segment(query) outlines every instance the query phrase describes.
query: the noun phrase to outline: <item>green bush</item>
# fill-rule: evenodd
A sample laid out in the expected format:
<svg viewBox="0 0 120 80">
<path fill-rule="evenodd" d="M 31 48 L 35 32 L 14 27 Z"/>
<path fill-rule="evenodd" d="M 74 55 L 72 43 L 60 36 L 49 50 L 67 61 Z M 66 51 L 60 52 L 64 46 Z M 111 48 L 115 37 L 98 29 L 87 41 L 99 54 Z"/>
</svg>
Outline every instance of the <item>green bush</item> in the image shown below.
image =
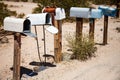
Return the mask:
<svg viewBox="0 0 120 80">
<path fill-rule="evenodd" d="M 68 35 L 66 38 L 66 39 L 68 43 L 68 47 L 72 49 L 73 54 L 71 58 L 74 59 L 76 59 L 84 61 L 94 56 L 95 56 L 95 51 L 97 50 L 93 41 L 94 40 L 90 40 L 88 36 L 84 35 L 83 37 L 80 36 L 76 38 L 74 35 Z"/>
</svg>

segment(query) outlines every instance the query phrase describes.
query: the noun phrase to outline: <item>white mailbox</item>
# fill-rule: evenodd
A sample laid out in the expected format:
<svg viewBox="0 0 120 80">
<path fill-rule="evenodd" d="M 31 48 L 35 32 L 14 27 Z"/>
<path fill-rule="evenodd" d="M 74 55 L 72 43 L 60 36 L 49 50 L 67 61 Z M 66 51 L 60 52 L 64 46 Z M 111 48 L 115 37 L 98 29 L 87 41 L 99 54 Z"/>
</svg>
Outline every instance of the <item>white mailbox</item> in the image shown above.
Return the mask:
<svg viewBox="0 0 120 80">
<path fill-rule="evenodd" d="M 46 13 L 40 13 L 38 14 L 29 14 L 25 17 L 28 17 L 26 18 L 30 20 L 32 26 L 33 25 L 40 25 L 51 24 L 51 18 L 50 14 Z"/>
<path fill-rule="evenodd" d="M 71 7 L 70 10 L 70 17 L 76 17 L 85 18 L 89 18 L 91 16 L 89 15 L 90 13 L 89 9 L 90 10 L 89 8 L 85 8 L 75 7 Z"/>
<path fill-rule="evenodd" d="M 30 29 L 31 25 L 30 20 L 26 19 L 16 18 L 9 17 L 6 17 L 4 20 L 4 30 L 9 31 L 17 32 L 24 33 L 25 32 L 29 33 L 30 31 Z"/>
<path fill-rule="evenodd" d="M 65 10 L 62 8 L 56 8 L 55 11 L 55 19 L 57 20 L 61 20 L 66 18 L 65 15 Z"/>
</svg>

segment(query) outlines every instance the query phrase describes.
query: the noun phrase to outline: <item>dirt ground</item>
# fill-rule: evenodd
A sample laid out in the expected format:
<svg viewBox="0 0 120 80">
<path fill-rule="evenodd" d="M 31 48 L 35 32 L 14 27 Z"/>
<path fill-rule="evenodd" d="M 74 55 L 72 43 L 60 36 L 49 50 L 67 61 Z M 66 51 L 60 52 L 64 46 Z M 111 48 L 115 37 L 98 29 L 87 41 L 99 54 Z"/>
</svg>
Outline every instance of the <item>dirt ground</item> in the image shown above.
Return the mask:
<svg viewBox="0 0 120 80">
<path fill-rule="evenodd" d="M 28 36 L 26 37 L 22 36 L 21 57 L 21 67 L 23 71 L 21 76 L 21 80 L 120 80 L 120 33 L 117 32 L 116 28 L 119 27 L 120 27 L 120 18 L 118 19 L 113 18 L 109 17 L 108 32 L 108 44 L 104 46 L 103 45 L 99 45 L 102 43 L 103 39 L 103 18 L 95 20 L 95 42 L 98 44 L 94 45 L 97 47 L 96 57 L 94 57 L 91 59 L 87 61 L 83 62 L 76 60 L 68 60 L 60 62 L 61 63 L 53 64 L 56 66 L 47 67 L 42 71 L 38 72 L 38 74 L 34 75 L 30 75 L 30 74 L 33 70 L 33 68 L 37 66 L 33 64 L 39 62 L 39 58 L 37 52 L 36 40 L 33 38 Z M 0 80 L 12 80 L 13 71 L 11 69 L 13 65 L 13 45 L 14 47 L 13 35 L 8 35 L 10 36 L 5 36 L 9 39 L 9 43 L 0 44 Z M 37 4 L 33 3 L 27 3 L 19 2 L 21 3 L 11 2 L 3 2 L 10 5 L 14 5 L 18 7 L 8 7 L 12 10 L 16 10 L 19 13 L 31 14 L 33 8 L 37 6 Z M 62 53 L 70 53 L 70 52 L 66 50 L 70 48 L 67 47 L 67 43 L 65 37 L 67 34 L 68 33 L 75 33 L 75 22 L 71 23 L 64 23 L 62 27 L 62 44 L 63 46 Z M 54 36 L 50 33 L 46 31 L 46 43 L 47 53 L 50 54 L 54 55 Z M 41 55 L 41 57 L 44 53 L 44 46 L 43 48 L 44 43 L 42 39 L 43 39 L 43 27 L 41 26 L 37 26 L 38 35 L 39 43 L 40 47 L 39 47 Z M 84 26 L 83 31 L 83 33 L 88 34 L 89 32 L 89 23 L 86 23 L 82 26 Z M 34 27 L 32 27 L 32 31 L 34 34 Z M 44 60 L 44 58 L 41 59 Z"/>
</svg>

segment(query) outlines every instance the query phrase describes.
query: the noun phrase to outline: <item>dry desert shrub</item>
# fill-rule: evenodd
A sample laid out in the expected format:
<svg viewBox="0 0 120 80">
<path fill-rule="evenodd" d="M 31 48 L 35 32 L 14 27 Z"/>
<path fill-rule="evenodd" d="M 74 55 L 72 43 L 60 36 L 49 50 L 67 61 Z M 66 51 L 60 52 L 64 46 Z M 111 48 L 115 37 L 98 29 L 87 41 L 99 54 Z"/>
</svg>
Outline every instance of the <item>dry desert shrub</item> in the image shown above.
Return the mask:
<svg viewBox="0 0 120 80">
<path fill-rule="evenodd" d="M 73 55 L 70 57 L 73 59 L 77 59 L 83 61 L 84 61 L 94 56 L 95 56 L 95 52 L 97 49 L 95 46 L 95 44 L 93 40 L 89 39 L 90 38 L 86 35 L 85 35 L 82 37 L 80 36 L 76 38 L 75 35 L 69 35 L 71 34 L 67 35 L 66 39 L 68 43 L 68 47 L 72 49 Z"/>
</svg>

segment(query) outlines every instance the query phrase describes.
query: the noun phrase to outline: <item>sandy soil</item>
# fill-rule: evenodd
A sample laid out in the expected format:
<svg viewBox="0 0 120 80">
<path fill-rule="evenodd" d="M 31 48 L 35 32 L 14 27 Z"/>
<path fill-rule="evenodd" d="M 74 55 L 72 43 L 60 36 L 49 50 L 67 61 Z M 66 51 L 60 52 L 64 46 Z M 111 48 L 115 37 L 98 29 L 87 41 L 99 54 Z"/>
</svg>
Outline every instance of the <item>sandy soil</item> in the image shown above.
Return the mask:
<svg viewBox="0 0 120 80">
<path fill-rule="evenodd" d="M 120 27 L 120 19 L 109 18 L 108 40 L 108 44 L 105 46 L 101 45 L 97 45 L 101 43 L 102 43 L 103 35 L 103 17 L 102 19 L 98 19 L 96 20 L 95 29 L 95 42 L 98 43 L 96 46 L 98 48 L 96 53 L 96 57 L 93 58 L 85 62 L 81 62 L 76 60 L 63 61 L 60 63 L 56 64 L 55 63 L 56 67 L 48 67 L 44 70 L 37 73 L 39 74 L 35 76 L 30 76 L 23 74 L 21 79 L 24 80 L 120 80 L 120 32 L 119 34 L 116 30 L 117 27 Z M 1 44 L 0 45 L 0 80 L 11 80 L 13 71 L 10 69 L 13 65 L 13 44 L 14 46 L 13 36 L 7 36 L 8 40 L 9 38 L 9 43 Z M 34 61 L 39 62 L 38 54 L 37 53 L 36 42 L 34 38 L 27 36 L 29 37 L 22 37 L 22 41 L 21 58 L 21 66 L 27 69 L 29 71 L 34 69 L 32 68 L 36 66 L 28 64 Z M 63 32 L 63 40 L 62 38 L 63 44 L 63 53 L 70 53 L 66 50 L 68 49 L 66 40 L 65 39 L 66 34 L 69 33 L 74 33 L 75 31 L 75 23 L 64 23 L 62 28 Z M 36 4 L 30 3 L 26 3 L 20 2 L 22 3 L 8 2 L 4 2 L 10 5 L 16 5 L 18 6 L 25 5 L 25 6 L 13 8 L 11 8 L 9 9 L 16 10 L 21 13 L 22 12 L 26 14 L 27 14 L 31 13 L 32 9 L 36 6 Z M 54 45 L 54 40 L 53 35 L 46 31 L 46 41 L 47 53 L 50 54 L 54 55 L 54 49 L 53 43 Z M 43 46 L 44 45 L 42 40 L 43 38 L 43 33 L 42 26 L 38 26 L 37 28 L 38 32 L 39 35 L 38 35 L 40 47 L 39 50 L 40 48 L 41 57 L 44 53 Z M 86 34 L 88 34 L 89 30 L 89 24 L 85 22 L 83 32 Z M 34 34 L 34 28 L 33 26 L 32 31 Z M 43 57 L 42 60 L 44 60 Z"/>
</svg>

